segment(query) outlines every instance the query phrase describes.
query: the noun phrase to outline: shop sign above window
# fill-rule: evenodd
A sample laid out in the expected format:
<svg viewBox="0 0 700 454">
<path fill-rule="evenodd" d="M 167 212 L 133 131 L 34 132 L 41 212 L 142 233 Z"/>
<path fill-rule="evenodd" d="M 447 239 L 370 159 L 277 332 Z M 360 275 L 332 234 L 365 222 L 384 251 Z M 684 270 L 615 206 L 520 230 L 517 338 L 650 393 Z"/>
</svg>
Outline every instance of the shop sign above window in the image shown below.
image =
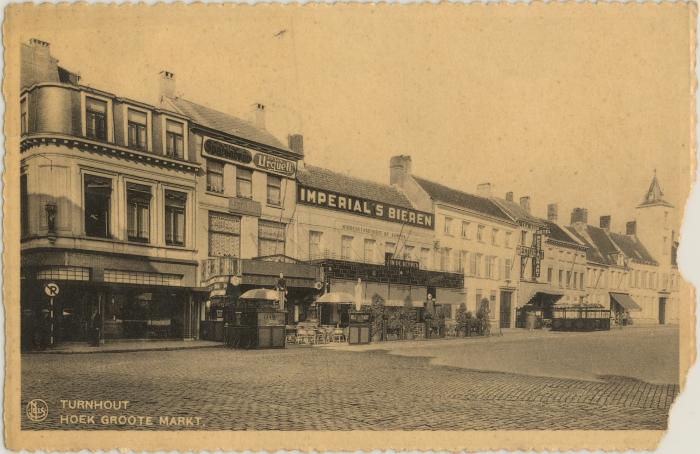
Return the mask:
<svg viewBox="0 0 700 454">
<path fill-rule="evenodd" d="M 248 167 L 254 167 L 259 169 L 264 172 L 271 173 L 293 178 L 296 172 L 296 162 L 265 153 L 259 152 L 254 152 L 245 148 L 225 142 L 210 138 L 205 138 L 203 144 L 202 152 L 204 156 L 219 158 L 238 165 L 242 164 Z"/>
</svg>

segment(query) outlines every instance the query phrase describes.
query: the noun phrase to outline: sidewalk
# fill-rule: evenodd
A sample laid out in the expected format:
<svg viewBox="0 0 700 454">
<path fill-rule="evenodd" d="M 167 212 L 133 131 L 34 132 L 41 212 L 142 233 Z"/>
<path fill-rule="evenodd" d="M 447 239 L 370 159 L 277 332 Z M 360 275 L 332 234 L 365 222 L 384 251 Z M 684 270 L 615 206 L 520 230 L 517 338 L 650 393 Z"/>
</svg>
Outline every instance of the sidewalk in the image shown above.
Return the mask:
<svg viewBox="0 0 700 454">
<path fill-rule="evenodd" d="M 79 354 L 102 353 L 118 353 L 142 351 L 166 351 L 223 347 L 224 343 L 200 340 L 189 341 L 179 340 L 163 341 L 157 340 L 129 341 L 126 340 L 122 341 L 113 341 L 105 343 L 98 347 L 94 347 L 90 346 L 85 343 L 66 343 L 59 346 L 41 351 L 22 352 L 29 354 Z"/>
</svg>

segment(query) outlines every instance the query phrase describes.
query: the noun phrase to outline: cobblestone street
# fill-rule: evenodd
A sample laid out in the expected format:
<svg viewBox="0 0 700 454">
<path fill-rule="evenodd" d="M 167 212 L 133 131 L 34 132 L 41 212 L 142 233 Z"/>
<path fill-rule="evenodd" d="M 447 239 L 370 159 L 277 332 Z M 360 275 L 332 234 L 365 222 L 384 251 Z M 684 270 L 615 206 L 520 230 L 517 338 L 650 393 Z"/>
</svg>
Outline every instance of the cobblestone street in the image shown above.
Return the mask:
<svg viewBox="0 0 700 454">
<path fill-rule="evenodd" d="M 325 430 L 526 429 L 665 429 L 667 422 L 668 410 L 678 391 L 677 384 L 651 384 L 635 379 L 613 376 L 590 380 L 530 376 L 512 373 L 479 371 L 431 363 L 427 357 L 390 355 L 383 351 L 345 351 L 323 348 L 294 347 L 283 350 L 242 351 L 219 348 L 193 350 L 74 355 L 29 354 L 22 357 L 22 380 L 23 429 L 135 429 Z M 129 400 L 126 411 L 62 409 L 60 400 Z M 43 422 L 29 422 L 23 408 L 31 399 L 43 399 L 49 406 L 49 415 Z M 104 415 L 153 416 L 153 425 L 134 426 L 112 422 L 104 425 L 99 418 Z M 66 415 L 94 416 L 95 425 L 84 417 L 86 424 L 65 422 Z"/>
</svg>

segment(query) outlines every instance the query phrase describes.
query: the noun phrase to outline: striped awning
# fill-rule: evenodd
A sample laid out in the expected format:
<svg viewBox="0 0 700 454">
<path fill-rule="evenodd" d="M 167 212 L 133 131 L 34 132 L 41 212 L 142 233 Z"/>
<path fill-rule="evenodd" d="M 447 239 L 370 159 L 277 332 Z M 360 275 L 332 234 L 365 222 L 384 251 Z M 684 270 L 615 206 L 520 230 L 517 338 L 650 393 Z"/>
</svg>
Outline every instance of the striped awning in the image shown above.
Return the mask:
<svg viewBox="0 0 700 454">
<path fill-rule="evenodd" d="M 628 311 L 640 311 L 643 309 L 628 295 L 630 294 L 610 292 L 610 295 L 613 300 L 621 306 Z"/>
</svg>

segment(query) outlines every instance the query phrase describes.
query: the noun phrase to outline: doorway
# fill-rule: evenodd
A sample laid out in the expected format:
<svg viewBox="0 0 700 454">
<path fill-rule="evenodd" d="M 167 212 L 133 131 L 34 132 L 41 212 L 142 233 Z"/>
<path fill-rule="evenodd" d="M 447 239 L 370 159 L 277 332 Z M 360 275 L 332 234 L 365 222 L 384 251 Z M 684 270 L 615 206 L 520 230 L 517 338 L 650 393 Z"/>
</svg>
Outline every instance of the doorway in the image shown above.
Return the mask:
<svg viewBox="0 0 700 454">
<path fill-rule="evenodd" d="M 510 291 L 500 291 L 500 328 L 510 328 L 511 324 L 512 292 Z"/>
<path fill-rule="evenodd" d="M 667 298 L 663 297 L 659 298 L 658 316 L 658 320 L 660 325 L 664 325 L 665 324 L 665 320 L 666 304 Z"/>
</svg>

